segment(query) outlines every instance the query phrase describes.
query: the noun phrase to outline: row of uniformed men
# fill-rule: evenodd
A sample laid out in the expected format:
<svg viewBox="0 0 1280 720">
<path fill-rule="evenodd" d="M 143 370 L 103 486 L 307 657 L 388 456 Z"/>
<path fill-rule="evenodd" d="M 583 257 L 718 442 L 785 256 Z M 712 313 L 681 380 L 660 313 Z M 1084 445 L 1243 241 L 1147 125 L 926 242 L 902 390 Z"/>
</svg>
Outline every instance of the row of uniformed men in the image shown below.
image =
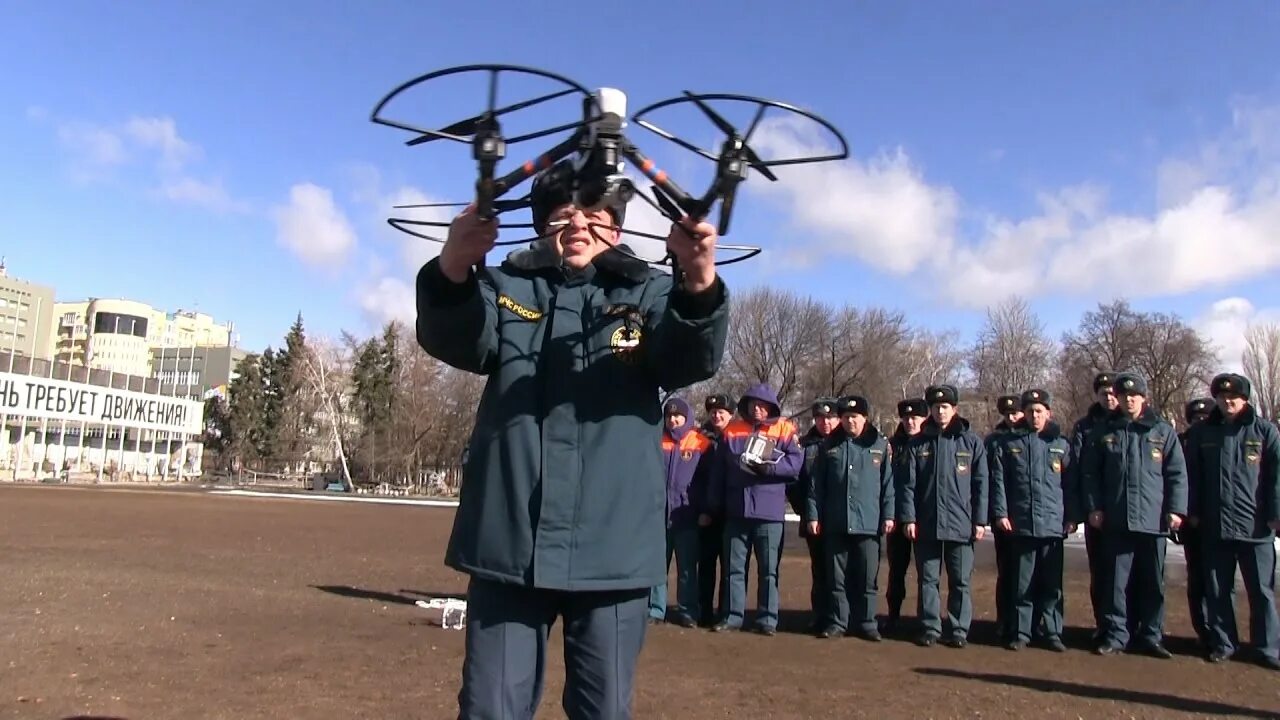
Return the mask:
<svg viewBox="0 0 1280 720">
<path fill-rule="evenodd" d="M 1165 551 L 1170 535 L 1185 546 L 1188 564 L 1188 595 L 1193 623 L 1211 662 L 1232 657 L 1239 645 L 1233 608 L 1237 564 L 1250 596 L 1252 642 L 1262 663 L 1280 670 L 1280 628 L 1274 600 L 1276 530 L 1280 530 L 1280 434 L 1249 405 L 1250 381 L 1237 374 L 1222 374 L 1210 383 L 1212 398 L 1195 401 L 1185 409 L 1191 428 L 1182 438 L 1146 401 L 1147 383 L 1134 373 L 1099 373 L 1092 384 L 1097 400 L 1067 434 L 1054 420 L 1051 394 L 1038 388 L 997 400 L 1002 422 L 984 439 L 956 412 L 960 394 L 951 384 L 928 387 L 923 398 L 898 403 L 899 424 L 889 437 L 869 422 L 871 408 L 865 397 L 820 398 L 812 404 L 813 427 L 801 438 L 767 386 L 752 387 L 736 405 L 721 394 L 706 399 L 706 424 L 696 429 L 688 402 L 669 400 L 663 445 L 667 464 L 668 558 L 677 560 L 676 604 L 669 617 L 665 583 L 651 591 L 650 617 L 691 627 L 699 621 L 717 631 L 744 627 L 749 556 L 756 556 L 759 587 L 755 631 L 774 635 L 778 614 L 778 571 L 787 503 L 800 515 L 812 567 L 813 630 L 821 637 L 848 634 L 874 641 L 898 627 L 907 567 L 914 553 L 918 585 L 919 645 L 930 646 L 943 639 L 940 579 L 945 566 L 948 582 L 946 644 L 965 647 L 973 613 L 970 589 L 975 541 L 994 531 L 997 562 L 997 624 L 1006 647 L 1015 651 L 1035 642 L 1062 652 L 1064 538 L 1084 522 L 1097 654 L 1108 655 L 1127 647 L 1164 659 Z M 882 629 L 875 614 L 882 543 L 888 559 L 888 616 Z"/>
</svg>

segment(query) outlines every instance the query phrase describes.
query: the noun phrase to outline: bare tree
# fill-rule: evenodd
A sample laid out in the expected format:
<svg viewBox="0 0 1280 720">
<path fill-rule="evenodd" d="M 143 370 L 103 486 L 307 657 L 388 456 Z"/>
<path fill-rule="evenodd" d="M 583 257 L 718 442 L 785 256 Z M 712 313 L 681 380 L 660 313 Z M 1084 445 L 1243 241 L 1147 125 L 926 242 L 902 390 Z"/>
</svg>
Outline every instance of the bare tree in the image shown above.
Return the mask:
<svg viewBox="0 0 1280 720">
<path fill-rule="evenodd" d="M 1122 299 L 1084 314 L 1077 331 L 1064 333 L 1059 377 L 1060 417 L 1064 408 L 1075 415 L 1082 414 L 1092 401 L 1092 376 L 1101 371 L 1133 371 L 1142 375 L 1149 384 L 1148 401 L 1175 423 L 1181 422 L 1181 408 L 1210 377 L 1215 360 L 1209 342 L 1176 315 L 1138 312 Z"/>
<path fill-rule="evenodd" d="M 988 310 L 986 321 L 967 357 L 967 363 L 974 376 L 976 388 L 980 395 L 988 398 L 1007 393 L 1016 393 L 1043 384 L 1055 354 L 1053 343 L 1045 333 L 1044 326 L 1025 300 L 1016 296 Z"/>
<path fill-rule="evenodd" d="M 1280 324 L 1251 325 L 1246 332 L 1246 347 L 1242 358 L 1244 375 L 1250 379 L 1252 386 L 1252 403 L 1259 414 L 1268 419 L 1280 419 Z"/>
<path fill-rule="evenodd" d="M 345 449 L 344 437 L 348 434 L 350 419 L 348 408 L 351 378 L 349 357 L 342 345 L 327 338 L 311 338 L 300 358 L 309 389 L 319 410 L 317 419 L 329 425 L 334 451 L 340 462 L 344 484 L 349 491 L 355 491 Z"/>
<path fill-rule="evenodd" d="M 923 396 L 924 389 L 928 386 L 954 380 L 963 362 L 963 354 L 958 345 L 958 334 L 954 331 L 936 332 L 924 329 L 916 329 L 906 340 L 904 350 L 895 364 L 895 372 L 901 399 Z"/>
<path fill-rule="evenodd" d="M 757 288 L 738 296 L 733 302 L 730 315 L 731 323 L 721 375 L 727 385 L 739 394 L 750 384 L 767 383 L 776 390 L 780 402 L 785 408 L 801 388 L 806 371 L 821 359 L 822 343 L 831 311 L 820 302 L 785 291 L 772 288 Z"/>
</svg>

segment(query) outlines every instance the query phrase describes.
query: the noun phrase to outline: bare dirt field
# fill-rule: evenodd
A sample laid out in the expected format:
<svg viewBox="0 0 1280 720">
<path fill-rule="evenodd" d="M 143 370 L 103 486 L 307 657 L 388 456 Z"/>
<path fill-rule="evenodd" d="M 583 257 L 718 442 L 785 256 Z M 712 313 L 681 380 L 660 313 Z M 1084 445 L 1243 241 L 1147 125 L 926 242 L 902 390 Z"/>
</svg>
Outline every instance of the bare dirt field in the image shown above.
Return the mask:
<svg viewBox="0 0 1280 720">
<path fill-rule="evenodd" d="M 228 496 L 200 492 L 3 485 L 0 495 L 0 718 L 442 718 L 455 717 L 463 634 L 434 626 L 415 600 L 464 591 L 466 579 L 441 565 L 453 510 L 440 508 Z M 1032 649 L 1013 654 L 991 643 L 993 567 L 986 542 L 975 576 L 975 628 L 968 649 L 919 648 L 904 639 L 872 644 L 856 639 L 820 640 L 807 635 L 807 560 L 789 552 L 782 568 L 784 620 L 777 637 L 653 626 L 641 660 L 635 704 L 637 718 L 762 718 L 951 717 L 1070 718 L 1280 717 L 1280 676 L 1242 660 L 1213 667 L 1199 658 L 1191 647 L 1180 565 L 1170 566 L 1170 662 L 1135 656 L 1100 658 L 1087 653 L 1087 579 L 1073 550 L 1068 589 L 1068 654 Z M 546 692 L 538 718 L 560 718 L 561 645 L 553 634 Z M 792 528 L 787 539 L 792 549 L 800 546 Z"/>
</svg>

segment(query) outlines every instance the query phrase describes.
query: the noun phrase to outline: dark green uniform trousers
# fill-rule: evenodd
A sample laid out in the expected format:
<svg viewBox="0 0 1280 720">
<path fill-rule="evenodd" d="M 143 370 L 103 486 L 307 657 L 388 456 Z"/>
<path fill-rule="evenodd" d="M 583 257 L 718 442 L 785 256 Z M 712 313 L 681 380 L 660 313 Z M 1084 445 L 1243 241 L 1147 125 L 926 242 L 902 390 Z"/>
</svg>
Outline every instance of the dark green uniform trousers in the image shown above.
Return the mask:
<svg viewBox="0 0 1280 720">
<path fill-rule="evenodd" d="M 1275 598 L 1275 585 L 1277 556 L 1274 544 L 1269 540 L 1257 543 L 1209 540 L 1203 544 L 1206 571 L 1205 585 L 1209 608 L 1209 640 L 1211 647 L 1233 654 L 1239 645 L 1234 607 L 1236 569 L 1238 565 L 1247 593 L 1250 611 L 1250 642 L 1257 650 L 1273 659 L 1280 656 L 1280 627 Z"/>
<path fill-rule="evenodd" d="M 1102 537 L 1105 557 L 1105 597 L 1108 601 L 1105 611 L 1102 642 L 1121 648 L 1126 647 L 1131 639 L 1148 645 L 1163 643 L 1163 627 L 1165 607 L 1165 583 L 1164 570 L 1167 536 L 1119 531 L 1106 531 Z"/>
<path fill-rule="evenodd" d="M 1060 639 L 1063 628 L 1063 540 L 1058 538 L 1039 538 L 1012 536 L 1008 540 L 1005 568 L 1009 573 L 1008 639 L 1019 639 L 1028 643 L 1036 634 L 1042 627 L 1045 640 Z"/>
<path fill-rule="evenodd" d="M 911 563 L 913 543 L 906 536 L 900 526 L 886 536 L 885 551 L 888 565 L 887 590 L 888 618 L 895 621 L 900 615 L 901 606 L 906 596 L 906 574 Z"/>
<path fill-rule="evenodd" d="M 549 632 L 557 619 L 563 618 L 565 682 L 561 703 L 568 719 L 630 718 L 634 673 L 647 628 L 648 588 L 620 591 L 577 592 L 551 591 L 472 578 L 469 584 L 463 682 L 459 695 L 460 717 L 465 720 L 525 720 L 534 718 L 542 695 Z"/>
<path fill-rule="evenodd" d="M 878 575 L 880 556 L 880 537 L 871 535 L 825 534 L 822 537 L 826 568 L 830 584 L 828 605 L 831 609 L 828 619 L 830 624 L 843 631 L 850 630 L 866 633 L 877 631 L 876 612 L 878 601 Z"/>
<path fill-rule="evenodd" d="M 972 542 L 963 543 L 946 541 L 918 539 L 914 547 L 919 583 L 918 612 L 923 631 L 935 637 L 941 637 L 942 631 L 940 585 L 942 568 L 945 562 L 948 584 L 947 603 L 949 631 L 952 637 L 967 639 L 972 619 L 972 602 L 970 582 L 974 564 L 974 548 Z"/>
</svg>

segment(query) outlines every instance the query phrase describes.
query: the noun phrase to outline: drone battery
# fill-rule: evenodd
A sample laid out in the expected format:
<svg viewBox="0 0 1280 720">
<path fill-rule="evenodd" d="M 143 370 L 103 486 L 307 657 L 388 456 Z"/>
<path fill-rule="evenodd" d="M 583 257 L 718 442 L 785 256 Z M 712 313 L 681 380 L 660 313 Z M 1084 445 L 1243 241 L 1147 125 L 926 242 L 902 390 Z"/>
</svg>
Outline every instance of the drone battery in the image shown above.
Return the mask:
<svg viewBox="0 0 1280 720">
<path fill-rule="evenodd" d="M 602 115 L 612 114 L 620 118 L 626 118 L 627 98 L 625 94 L 620 90 L 613 88 L 601 88 L 596 92 L 597 100 L 601 110 Z"/>
</svg>

